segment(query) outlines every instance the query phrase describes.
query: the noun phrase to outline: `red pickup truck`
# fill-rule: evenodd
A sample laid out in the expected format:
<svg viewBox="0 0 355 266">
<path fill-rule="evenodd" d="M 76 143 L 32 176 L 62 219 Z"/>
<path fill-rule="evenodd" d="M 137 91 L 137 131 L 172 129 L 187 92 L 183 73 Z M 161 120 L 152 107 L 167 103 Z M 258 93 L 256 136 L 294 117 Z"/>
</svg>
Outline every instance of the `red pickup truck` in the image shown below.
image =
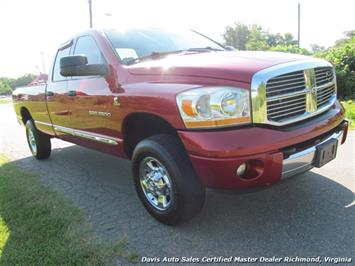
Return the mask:
<svg viewBox="0 0 355 266">
<path fill-rule="evenodd" d="M 117 30 L 90 30 L 79 34 L 59 47 L 47 83 L 17 89 L 13 94 L 14 105 L 18 121 L 26 127 L 26 134 L 30 150 L 36 159 L 47 159 L 51 152 L 51 137 L 60 139 L 132 160 L 134 184 L 140 199 L 149 213 L 161 222 L 172 225 L 189 219 L 202 208 L 205 198 L 205 188 L 236 189 L 270 185 L 283 179 L 323 165 L 336 157 L 338 146 L 346 141 L 348 124 L 344 117 L 344 110 L 336 96 L 336 79 L 333 67 L 327 61 L 299 55 L 273 52 L 251 52 L 233 51 L 194 31 L 174 31 L 162 29 L 145 28 L 121 31 Z"/>
</svg>

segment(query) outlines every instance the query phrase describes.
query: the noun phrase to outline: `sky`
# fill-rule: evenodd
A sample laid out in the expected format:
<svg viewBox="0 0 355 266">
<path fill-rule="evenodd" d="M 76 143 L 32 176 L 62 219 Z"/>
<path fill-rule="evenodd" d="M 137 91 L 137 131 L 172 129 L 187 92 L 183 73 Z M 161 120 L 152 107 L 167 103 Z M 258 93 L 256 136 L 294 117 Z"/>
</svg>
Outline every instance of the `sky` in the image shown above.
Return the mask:
<svg viewBox="0 0 355 266">
<path fill-rule="evenodd" d="M 258 23 L 265 29 L 275 33 L 282 33 L 289 32 L 297 37 L 297 4 L 301 2 L 301 47 L 310 49 L 310 45 L 315 43 L 327 47 L 333 45 L 335 41 L 343 36 L 343 31 L 355 30 L 355 0 L 217 0 L 106 0 L 93 0 L 93 23 L 95 28 L 121 28 L 147 26 L 183 28 L 194 29 L 218 41 L 223 41 L 221 36 L 226 26 L 238 21 L 248 24 Z M 62 43 L 77 33 L 89 29 L 88 0 L 0 0 L 0 76 L 17 77 L 27 73 L 48 72 L 58 45 Z"/>
</svg>

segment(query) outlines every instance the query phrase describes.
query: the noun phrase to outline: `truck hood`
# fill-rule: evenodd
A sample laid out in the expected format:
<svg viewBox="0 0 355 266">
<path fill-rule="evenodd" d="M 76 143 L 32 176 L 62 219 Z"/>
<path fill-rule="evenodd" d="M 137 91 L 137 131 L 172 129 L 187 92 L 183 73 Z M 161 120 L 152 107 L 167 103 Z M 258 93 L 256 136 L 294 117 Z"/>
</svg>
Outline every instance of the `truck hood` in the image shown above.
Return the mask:
<svg viewBox="0 0 355 266">
<path fill-rule="evenodd" d="M 277 52 L 243 51 L 236 52 L 218 52 L 174 54 L 160 59 L 145 61 L 126 67 L 130 74 L 135 75 L 162 75 L 185 76 L 207 77 L 212 78 L 233 80 L 250 83 L 253 74 L 260 70 L 279 64 L 285 63 L 297 60 L 303 60 L 310 57 L 300 55 Z"/>
</svg>

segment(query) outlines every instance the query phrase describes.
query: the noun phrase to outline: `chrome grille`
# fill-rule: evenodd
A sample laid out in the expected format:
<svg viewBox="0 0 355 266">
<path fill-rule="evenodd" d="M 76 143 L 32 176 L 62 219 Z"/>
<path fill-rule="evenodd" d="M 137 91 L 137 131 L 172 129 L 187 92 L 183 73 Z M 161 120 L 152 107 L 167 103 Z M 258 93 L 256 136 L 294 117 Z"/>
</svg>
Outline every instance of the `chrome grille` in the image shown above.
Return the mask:
<svg viewBox="0 0 355 266">
<path fill-rule="evenodd" d="M 335 85 L 333 81 L 334 79 L 334 75 L 333 71 L 331 67 L 317 67 L 319 68 L 315 68 L 315 77 L 317 88 L 318 86 L 317 93 L 317 107 L 321 107 L 328 104 L 331 99 L 331 98 L 336 92 L 336 90 Z"/>
<path fill-rule="evenodd" d="M 272 77 L 267 80 L 265 88 L 266 110 L 266 120 L 272 123 L 286 124 L 290 121 L 299 120 L 308 116 L 327 106 L 333 102 L 336 91 L 335 79 L 332 67 L 328 66 L 320 66 L 322 67 L 307 68 L 278 75 Z"/>
<path fill-rule="evenodd" d="M 333 83 L 331 83 L 318 88 L 317 95 L 317 107 L 320 107 L 326 105 L 331 99 L 331 98 L 335 93 L 335 84 Z"/>
<path fill-rule="evenodd" d="M 284 98 L 276 100 L 268 101 L 267 105 L 268 107 L 267 111 L 268 113 L 268 119 L 271 120 L 276 121 L 280 121 L 286 119 L 292 118 L 292 117 L 304 114 L 306 111 L 306 94 L 301 94 L 303 95 L 299 95 L 291 97 Z"/>
<path fill-rule="evenodd" d="M 301 70 L 277 76 L 272 78 L 267 82 L 266 87 L 266 96 L 268 100 L 267 104 L 267 108 L 268 119 L 274 121 L 278 121 L 286 119 L 303 114 L 306 110 L 306 104 L 305 95 L 301 95 L 291 96 L 293 94 L 305 90 L 305 80 L 303 71 Z M 289 95 L 291 97 L 283 97 Z"/>
<path fill-rule="evenodd" d="M 293 72 L 278 76 L 273 78 L 268 81 L 266 87 L 266 91 L 267 97 L 270 97 L 289 93 L 299 91 L 304 89 L 305 85 L 305 80 L 303 71 L 295 71 L 297 72 Z"/>
</svg>

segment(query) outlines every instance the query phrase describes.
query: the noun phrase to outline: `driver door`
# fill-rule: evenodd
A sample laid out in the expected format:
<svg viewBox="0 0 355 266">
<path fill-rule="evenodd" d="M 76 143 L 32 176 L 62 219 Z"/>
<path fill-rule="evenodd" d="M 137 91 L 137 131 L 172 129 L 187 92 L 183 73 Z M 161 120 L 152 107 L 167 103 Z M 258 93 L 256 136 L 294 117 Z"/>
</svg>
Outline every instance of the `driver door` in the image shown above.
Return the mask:
<svg viewBox="0 0 355 266">
<path fill-rule="evenodd" d="M 78 132 L 75 142 L 79 144 L 110 152 L 111 148 L 115 148 L 119 141 L 115 136 L 119 136 L 118 109 L 113 100 L 115 96 L 110 89 L 108 82 L 104 76 L 80 76 L 78 77 L 72 77 L 68 82 L 68 90 L 72 96 L 70 99 L 71 115 L 70 127 Z M 84 35 L 79 37 L 76 42 L 73 55 L 86 55 L 89 64 L 107 64 L 105 59 L 100 50 L 94 38 L 88 35 Z"/>
</svg>

